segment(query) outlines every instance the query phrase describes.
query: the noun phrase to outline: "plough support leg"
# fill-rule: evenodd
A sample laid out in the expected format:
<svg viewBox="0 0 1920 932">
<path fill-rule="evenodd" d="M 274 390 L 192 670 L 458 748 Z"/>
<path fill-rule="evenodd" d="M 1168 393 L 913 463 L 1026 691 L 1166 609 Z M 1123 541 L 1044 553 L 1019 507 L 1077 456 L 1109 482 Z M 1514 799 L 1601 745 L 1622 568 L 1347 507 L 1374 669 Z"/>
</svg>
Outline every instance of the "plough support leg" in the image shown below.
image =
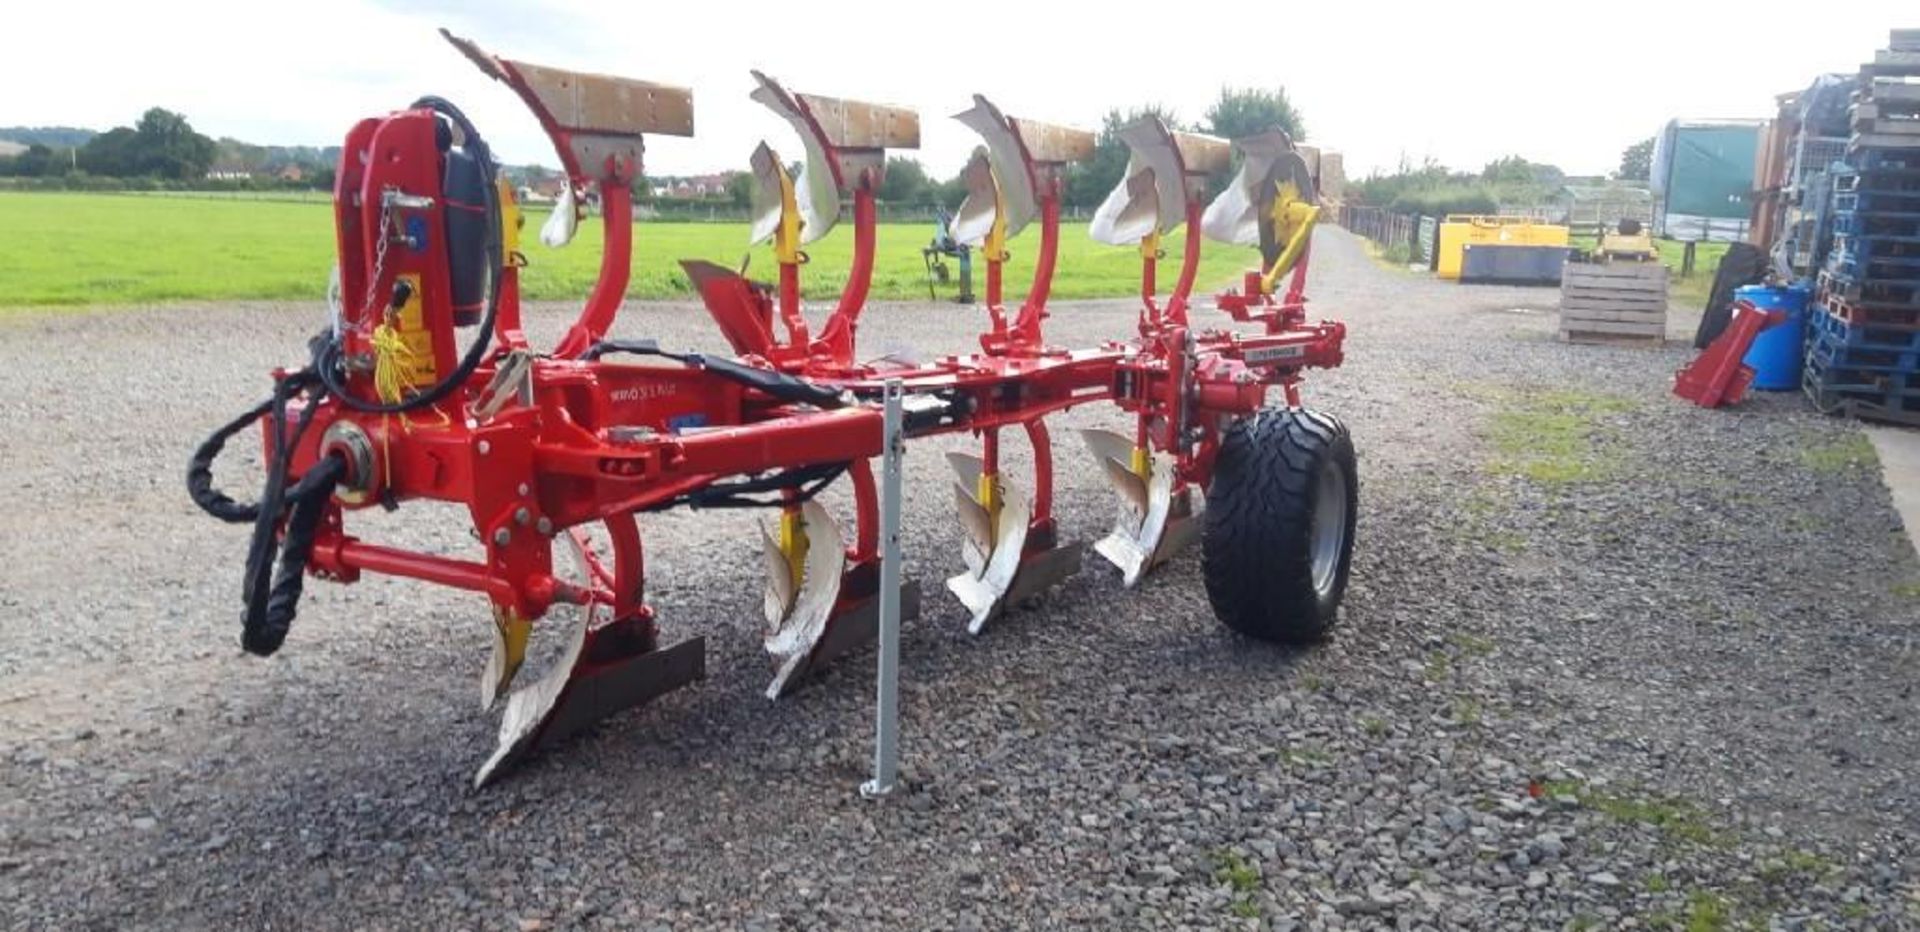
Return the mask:
<svg viewBox="0 0 1920 932">
<path fill-rule="evenodd" d="M 577 528 L 559 536 L 572 560 L 574 580 L 586 600 L 579 621 L 571 624 L 566 647 L 544 674 L 508 696 L 494 751 L 475 776 L 475 786 L 484 786 L 530 753 L 559 741 L 616 712 L 648 701 L 705 676 L 704 640 L 696 638 L 660 650 L 651 611 L 640 603 L 639 531 L 630 514 L 606 521 L 611 567 L 603 563 L 589 534 Z M 498 644 L 485 686 L 492 684 L 503 654 Z M 523 659 L 527 640 L 521 635 L 517 647 Z M 511 631 L 497 638 L 511 643 Z"/>
<path fill-rule="evenodd" d="M 1113 431 L 1086 428 L 1081 434 L 1120 499 L 1113 531 L 1094 545 L 1094 550 L 1121 570 L 1126 586 L 1135 586 L 1149 571 L 1173 557 L 1197 538 L 1199 526 L 1193 519 L 1190 490 L 1177 484 L 1173 458 L 1157 453 Z"/>
<path fill-rule="evenodd" d="M 789 693 L 813 668 L 874 639 L 877 631 L 878 560 L 851 560 L 837 524 L 820 503 L 810 500 L 797 509 L 783 511 L 777 535 L 762 531 L 763 552 L 769 580 L 764 600 L 768 627 L 764 645 L 776 664 L 776 673 L 765 693 L 770 700 Z M 902 618 L 917 616 L 919 600 L 917 587 L 909 583 L 902 588 Z"/>
<path fill-rule="evenodd" d="M 1036 507 L 999 469 L 997 433 L 986 431 L 982 458 L 962 453 L 948 453 L 948 461 L 956 476 L 955 499 L 964 533 L 962 556 L 968 570 L 947 579 L 948 589 L 970 610 L 968 633 L 978 634 L 1007 607 L 1034 596 L 1077 572 L 1082 562 L 1079 545 L 1059 546 L 1050 514 L 1051 458 L 1045 429 L 1029 427 L 1029 435 L 1035 445 L 1036 487 L 1041 495 Z"/>
</svg>

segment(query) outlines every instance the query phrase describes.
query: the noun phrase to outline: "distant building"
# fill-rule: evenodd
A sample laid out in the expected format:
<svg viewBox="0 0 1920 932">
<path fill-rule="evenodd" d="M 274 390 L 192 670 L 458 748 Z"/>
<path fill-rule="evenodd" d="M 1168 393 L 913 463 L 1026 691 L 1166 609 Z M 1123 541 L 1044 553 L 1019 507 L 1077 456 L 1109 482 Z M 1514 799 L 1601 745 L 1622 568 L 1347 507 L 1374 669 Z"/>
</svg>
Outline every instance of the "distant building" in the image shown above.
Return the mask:
<svg viewBox="0 0 1920 932">
<path fill-rule="evenodd" d="M 683 199 L 697 199 L 711 197 L 720 197 L 726 194 L 729 176 L 726 172 L 676 178 L 668 177 L 659 178 L 652 191 L 656 197 Z"/>
<path fill-rule="evenodd" d="M 218 159 L 211 165 L 206 175 L 207 180 L 226 181 L 233 181 L 246 180 L 253 177 L 252 172 L 242 163 L 236 160 L 224 159 Z"/>
<path fill-rule="evenodd" d="M 1571 184 L 1561 187 L 1554 198 L 1555 219 L 1572 224 L 1582 225 L 1599 224 L 1614 228 L 1621 220 L 1634 220 L 1646 225 L 1652 222 L 1654 205 L 1652 193 L 1645 187 L 1615 182 L 1589 185 Z"/>
<path fill-rule="evenodd" d="M 549 204 L 557 202 L 566 189 L 568 182 L 564 177 L 556 175 L 530 181 L 519 186 L 515 191 L 516 200 L 522 203 L 535 204 Z"/>
</svg>

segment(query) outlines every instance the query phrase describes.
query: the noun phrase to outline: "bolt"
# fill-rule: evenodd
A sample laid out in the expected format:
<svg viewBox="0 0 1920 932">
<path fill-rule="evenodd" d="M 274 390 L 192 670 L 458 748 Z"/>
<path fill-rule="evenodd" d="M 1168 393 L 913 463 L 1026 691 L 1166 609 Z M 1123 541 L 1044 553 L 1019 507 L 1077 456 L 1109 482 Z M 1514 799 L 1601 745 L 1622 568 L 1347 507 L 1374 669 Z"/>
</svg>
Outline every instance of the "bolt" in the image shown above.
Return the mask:
<svg viewBox="0 0 1920 932">
<path fill-rule="evenodd" d="M 481 455 L 486 455 L 490 453 L 491 445 L 488 440 L 482 439 L 477 443 L 477 452 Z"/>
<path fill-rule="evenodd" d="M 536 528 L 541 535 L 545 536 L 552 536 L 554 532 L 552 523 L 549 518 L 542 516 L 536 523 Z"/>
<path fill-rule="evenodd" d="M 525 507 L 521 507 L 516 510 L 514 517 L 515 523 L 524 526 L 529 523 L 531 516 L 530 511 Z"/>
<path fill-rule="evenodd" d="M 528 496 L 531 487 L 526 483 L 520 483 L 517 488 L 517 494 L 522 497 Z"/>
<path fill-rule="evenodd" d="M 507 528 L 503 527 L 495 531 L 493 537 L 493 542 L 498 546 L 505 546 L 509 544 L 511 540 L 511 536 L 510 532 Z"/>
</svg>

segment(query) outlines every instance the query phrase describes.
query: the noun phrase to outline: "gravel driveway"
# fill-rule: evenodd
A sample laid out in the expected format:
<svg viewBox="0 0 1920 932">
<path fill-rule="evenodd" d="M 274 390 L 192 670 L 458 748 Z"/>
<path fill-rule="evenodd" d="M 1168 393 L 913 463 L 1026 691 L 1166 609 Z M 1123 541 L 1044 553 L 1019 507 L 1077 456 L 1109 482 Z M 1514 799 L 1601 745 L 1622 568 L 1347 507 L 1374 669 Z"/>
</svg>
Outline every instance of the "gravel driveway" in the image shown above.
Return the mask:
<svg viewBox="0 0 1920 932">
<path fill-rule="evenodd" d="M 1920 705 L 1920 570 L 1857 428 L 1812 414 L 1798 396 L 1760 396 L 1735 412 L 1694 410 L 1666 394 L 1686 349 L 1571 347 L 1553 341 L 1552 291 L 1445 285 L 1377 266 L 1345 232 L 1326 230 L 1314 257 L 1315 312 L 1350 324 L 1348 366 L 1309 379 L 1309 403 L 1347 419 L 1361 454 L 1361 537 L 1341 625 L 1322 648 L 1285 652 L 1233 637 L 1211 618 L 1192 553 L 1130 592 L 1097 560 L 1052 596 L 971 639 L 939 581 L 961 564 L 942 451 L 961 442 L 915 442 L 909 455 L 906 571 L 930 596 L 903 649 L 907 789 L 883 804 L 856 794 L 870 752 L 871 654 L 857 655 L 785 703 L 766 703 L 753 515 L 675 514 L 647 520 L 651 592 L 667 631 L 708 637 L 709 680 L 604 725 L 481 793 L 467 788 L 494 730 L 476 706 L 489 617 L 480 599 L 397 580 L 312 585 L 286 649 L 265 662 L 236 649 L 244 532 L 194 512 L 180 485 L 186 455 L 204 432 L 263 393 L 269 366 L 296 363 L 320 307 L 254 304 L 0 317 L 0 915 L 11 928 L 1005 928 L 1030 926 L 1324 928 L 1920 927 Z M 1089 542 L 1106 530 L 1109 491 L 1064 428 L 1122 422 L 1109 410 L 1082 410 L 1058 421 L 1062 535 Z M 970 346 L 981 316 L 949 305 L 870 308 L 863 346 L 940 351 Z M 355 525 L 368 537 L 452 550 L 471 546 L 457 513 L 411 506 Z M 620 333 L 710 349 L 721 342 L 695 307 L 633 305 Z M 1082 345 L 1131 331 L 1131 303 L 1060 304 L 1049 325 L 1055 342 Z M 556 333 L 565 309 L 542 308 L 539 329 Z"/>
</svg>

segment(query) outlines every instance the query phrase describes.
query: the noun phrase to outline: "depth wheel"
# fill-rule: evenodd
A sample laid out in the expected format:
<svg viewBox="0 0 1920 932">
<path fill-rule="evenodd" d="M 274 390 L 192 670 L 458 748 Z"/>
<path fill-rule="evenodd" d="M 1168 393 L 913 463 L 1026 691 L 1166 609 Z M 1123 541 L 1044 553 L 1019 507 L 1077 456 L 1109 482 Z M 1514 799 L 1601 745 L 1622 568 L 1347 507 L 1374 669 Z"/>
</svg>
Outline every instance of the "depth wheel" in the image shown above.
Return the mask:
<svg viewBox="0 0 1920 932">
<path fill-rule="evenodd" d="M 1202 557 L 1205 586 L 1216 616 L 1229 628 L 1258 640 L 1305 645 L 1322 639 L 1333 625 L 1348 581 L 1357 520 L 1357 476 L 1353 444 L 1345 425 L 1331 416 L 1302 409 L 1263 409 L 1233 425 L 1224 436 L 1207 496 Z"/>
</svg>

